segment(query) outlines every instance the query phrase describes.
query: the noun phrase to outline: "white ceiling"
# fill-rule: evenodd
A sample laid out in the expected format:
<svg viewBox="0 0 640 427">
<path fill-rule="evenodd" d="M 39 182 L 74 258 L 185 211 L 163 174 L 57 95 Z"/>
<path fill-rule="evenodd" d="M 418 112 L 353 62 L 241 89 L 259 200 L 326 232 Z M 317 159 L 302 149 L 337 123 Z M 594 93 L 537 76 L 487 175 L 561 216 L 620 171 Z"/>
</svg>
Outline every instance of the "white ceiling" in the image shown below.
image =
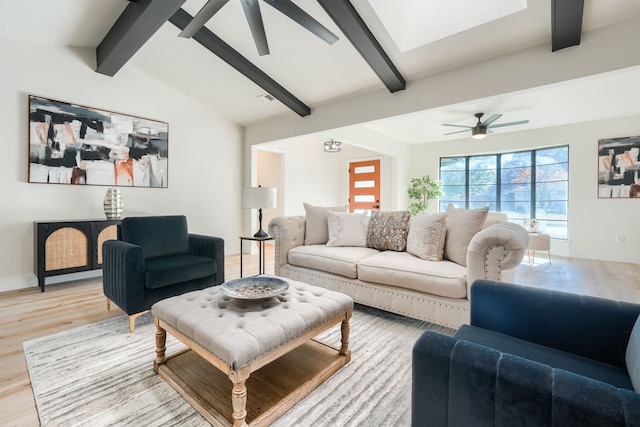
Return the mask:
<svg viewBox="0 0 640 427">
<path fill-rule="evenodd" d="M 260 3 L 271 55 L 258 56 L 239 0 L 230 0 L 206 26 L 313 109 L 345 98 L 380 89 L 384 86 L 316 1 L 298 0 L 293 1 L 341 38 L 333 45 L 328 45 L 265 3 Z M 473 126 L 475 112 L 504 113 L 501 121 L 530 120 L 530 124 L 496 129 L 496 133 L 522 130 L 609 117 L 640 114 L 639 94 L 640 69 L 636 68 L 527 91 L 514 96 L 500 96 L 438 108 L 367 124 L 368 128 L 408 143 L 420 143 L 464 136 L 443 137 L 442 122 Z M 195 41 L 177 37 L 179 29 L 167 22 L 135 55 L 126 66 L 136 67 L 245 127 L 268 117 L 294 113 L 277 101 L 265 103 L 257 99 L 264 91 Z M 370 1 L 379 4 L 377 0 L 351 0 L 354 6 L 406 80 L 410 81 L 546 43 L 550 48 L 550 0 L 527 0 L 527 9 L 403 52 L 399 50 L 382 21 L 388 21 L 386 14 L 381 21 Z M 63 46 L 96 47 L 128 3 L 124 0 L 30 0 L 10 2 L 0 18 L 0 37 Z M 583 24 L 584 32 L 640 16 L 640 0 L 586 0 Z M 464 3 L 473 4 L 477 0 L 465 0 L 448 19 L 466 21 L 474 9 L 463 7 Z M 187 0 L 182 8 L 194 16 L 207 0 Z M 602 93 L 621 95 L 615 104 L 602 102 Z M 399 11 L 394 21 L 396 26 L 408 15 Z M 419 0 L 405 0 L 402 4 L 408 7 Z M 548 102 L 562 98 L 564 102 Z M 415 23 L 415 12 L 410 19 Z"/>
<path fill-rule="evenodd" d="M 454 128 L 441 126 L 442 122 L 473 127 L 476 123 L 475 112 L 485 112 L 484 120 L 494 113 L 504 114 L 495 124 L 524 120 L 530 120 L 528 124 L 492 129 L 494 133 L 516 132 L 526 130 L 607 119 L 640 115 L 640 83 L 640 66 L 612 72 L 533 89 L 457 104 L 369 123 L 363 126 L 409 144 L 416 144 L 453 139 L 468 138 L 471 132 L 447 136 L 443 134 L 457 130 Z"/>
</svg>

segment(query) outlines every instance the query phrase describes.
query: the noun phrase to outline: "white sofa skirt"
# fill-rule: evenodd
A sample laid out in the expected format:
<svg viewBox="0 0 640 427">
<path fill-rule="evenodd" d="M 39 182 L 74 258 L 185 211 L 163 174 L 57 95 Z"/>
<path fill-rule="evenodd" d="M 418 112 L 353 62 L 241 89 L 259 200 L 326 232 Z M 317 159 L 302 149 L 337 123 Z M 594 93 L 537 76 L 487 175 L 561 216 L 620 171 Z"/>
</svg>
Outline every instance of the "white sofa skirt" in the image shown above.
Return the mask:
<svg viewBox="0 0 640 427">
<path fill-rule="evenodd" d="M 467 299 L 452 299 L 401 288 L 379 284 L 372 284 L 358 280 L 316 270 L 284 264 L 280 268 L 279 275 L 313 285 L 322 287 L 349 295 L 357 303 L 377 308 L 398 314 L 453 328 L 457 328 L 470 320 L 469 308 L 470 304 Z"/>
</svg>

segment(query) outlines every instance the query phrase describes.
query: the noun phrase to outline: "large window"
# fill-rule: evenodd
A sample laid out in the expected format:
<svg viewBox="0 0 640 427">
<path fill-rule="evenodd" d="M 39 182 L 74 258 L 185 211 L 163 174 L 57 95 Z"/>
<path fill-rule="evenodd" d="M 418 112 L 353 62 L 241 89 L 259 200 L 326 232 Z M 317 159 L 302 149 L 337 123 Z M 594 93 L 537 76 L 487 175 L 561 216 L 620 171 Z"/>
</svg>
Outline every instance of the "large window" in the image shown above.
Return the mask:
<svg viewBox="0 0 640 427">
<path fill-rule="evenodd" d="M 506 213 L 511 221 L 518 222 L 532 218 L 537 220 L 540 225 L 540 230 L 558 239 L 567 239 L 568 179 L 568 145 L 534 150 L 486 155 L 440 158 L 440 178 L 444 184 L 443 188 L 444 194 L 440 199 L 440 210 L 445 211 L 449 203 L 466 208 L 476 208 L 488 206 L 491 210 Z"/>
</svg>

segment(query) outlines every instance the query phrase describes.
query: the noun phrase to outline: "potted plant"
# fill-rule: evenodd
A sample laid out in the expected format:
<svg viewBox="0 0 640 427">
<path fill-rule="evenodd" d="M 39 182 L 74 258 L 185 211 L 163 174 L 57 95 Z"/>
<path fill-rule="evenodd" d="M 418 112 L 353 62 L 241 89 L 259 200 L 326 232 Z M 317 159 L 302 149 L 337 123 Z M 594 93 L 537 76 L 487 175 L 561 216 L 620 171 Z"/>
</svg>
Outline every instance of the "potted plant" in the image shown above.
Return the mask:
<svg viewBox="0 0 640 427">
<path fill-rule="evenodd" d="M 411 185 L 408 189 L 408 193 L 410 200 L 415 201 L 410 204 L 408 208 L 412 216 L 416 215 L 419 212 L 427 209 L 428 205 L 428 200 L 442 196 L 444 194 L 442 188 L 443 182 L 439 180 L 434 180 L 428 175 L 418 178 L 410 178 Z"/>
</svg>

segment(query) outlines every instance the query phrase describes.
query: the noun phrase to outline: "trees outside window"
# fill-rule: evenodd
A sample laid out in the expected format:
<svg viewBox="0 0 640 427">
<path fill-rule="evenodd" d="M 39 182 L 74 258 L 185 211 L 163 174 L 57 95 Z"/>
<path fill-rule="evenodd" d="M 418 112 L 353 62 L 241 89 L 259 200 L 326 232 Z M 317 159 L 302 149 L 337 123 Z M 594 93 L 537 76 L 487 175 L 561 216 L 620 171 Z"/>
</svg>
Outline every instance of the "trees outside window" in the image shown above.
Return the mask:
<svg viewBox="0 0 640 427">
<path fill-rule="evenodd" d="M 533 150 L 473 156 L 447 157 L 440 158 L 440 179 L 443 183 L 444 195 L 440 197 L 440 211 L 445 211 L 449 203 L 466 208 L 478 208 L 487 206 L 492 210 L 506 213 L 512 222 L 522 223 L 528 219 L 536 219 L 540 225 L 540 230 L 558 239 L 568 239 L 568 168 L 569 146 L 560 146 Z"/>
</svg>

